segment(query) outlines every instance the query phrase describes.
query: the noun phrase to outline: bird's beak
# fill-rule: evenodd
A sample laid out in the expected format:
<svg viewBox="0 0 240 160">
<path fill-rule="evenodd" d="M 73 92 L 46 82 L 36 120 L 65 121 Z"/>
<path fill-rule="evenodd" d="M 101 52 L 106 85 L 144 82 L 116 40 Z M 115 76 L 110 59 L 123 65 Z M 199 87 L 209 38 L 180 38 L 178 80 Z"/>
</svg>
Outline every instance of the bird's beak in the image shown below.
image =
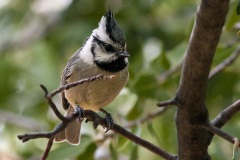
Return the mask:
<svg viewBox="0 0 240 160">
<path fill-rule="evenodd" d="M 126 50 L 124 51 L 119 53 L 118 56 L 121 57 L 130 57 L 130 55 Z"/>
</svg>

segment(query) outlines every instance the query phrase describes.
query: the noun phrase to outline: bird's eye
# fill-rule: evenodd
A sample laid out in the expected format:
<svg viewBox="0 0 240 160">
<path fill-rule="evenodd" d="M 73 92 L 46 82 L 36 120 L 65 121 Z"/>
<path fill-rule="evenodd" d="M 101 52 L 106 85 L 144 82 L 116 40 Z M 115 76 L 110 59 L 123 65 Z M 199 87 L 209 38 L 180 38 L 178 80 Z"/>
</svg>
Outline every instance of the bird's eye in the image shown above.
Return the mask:
<svg viewBox="0 0 240 160">
<path fill-rule="evenodd" d="M 108 52 L 115 52 L 115 49 L 112 45 L 108 44 L 104 46 L 105 50 Z"/>
</svg>

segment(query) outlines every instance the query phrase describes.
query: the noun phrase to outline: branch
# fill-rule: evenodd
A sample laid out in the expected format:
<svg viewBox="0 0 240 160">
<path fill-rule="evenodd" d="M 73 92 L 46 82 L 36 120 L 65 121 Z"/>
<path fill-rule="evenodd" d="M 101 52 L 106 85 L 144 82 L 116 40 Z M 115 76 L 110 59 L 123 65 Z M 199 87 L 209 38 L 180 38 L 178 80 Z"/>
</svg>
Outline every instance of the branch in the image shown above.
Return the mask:
<svg viewBox="0 0 240 160">
<path fill-rule="evenodd" d="M 156 117 L 163 114 L 164 113 L 171 107 L 169 106 L 164 106 L 166 107 L 162 107 L 158 109 L 155 111 L 149 113 L 145 113 L 147 114 L 141 118 L 136 119 L 129 122 L 125 125 L 124 124 L 124 128 L 132 128 L 134 126 L 141 124 L 143 124 L 150 121 Z M 113 133 L 109 133 L 111 134 L 108 134 L 98 141 L 103 141 L 107 138 L 112 138 L 115 134 Z"/>
<path fill-rule="evenodd" d="M 213 125 L 217 127 L 217 128 L 221 128 L 225 124 L 237 113 L 240 111 L 240 99 L 238 100 L 234 103 L 222 111 L 211 123 Z"/>
<path fill-rule="evenodd" d="M 211 78 L 219 72 L 221 71 L 232 63 L 236 60 L 240 53 L 240 47 L 238 47 L 230 56 L 221 63 L 218 65 L 213 69 L 212 70 L 210 73 L 208 78 L 210 79 Z"/>
<path fill-rule="evenodd" d="M 183 64 L 183 61 L 180 62 L 180 63 L 172 68 L 171 68 L 165 72 L 163 73 L 159 76 L 158 76 L 157 80 L 159 85 L 160 84 L 161 84 L 166 81 L 168 77 L 180 70 Z"/>
<path fill-rule="evenodd" d="M 28 22 L 23 26 L 25 27 L 19 27 L 19 29 L 15 32 L 11 33 L 6 39 L 2 38 L 0 42 L 0 54 L 6 52 L 6 51 L 11 49 L 12 50 L 16 48 L 23 48 L 27 46 L 31 45 L 31 43 L 37 40 L 47 34 L 49 31 L 54 30 L 55 27 L 58 26 L 59 22 L 59 18 L 56 17 L 59 17 L 55 14 L 61 14 L 59 13 L 55 13 L 53 17 L 53 15 L 44 16 L 36 15 L 33 14 L 34 18 L 33 18 Z M 44 24 L 43 22 L 44 20 Z"/>
<path fill-rule="evenodd" d="M 179 159 L 203 159 L 210 160 L 207 150 L 210 142 L 208 138 L 210 134 L 207 130 L 199 127 L 192 127 L 195 126 L 200 125 L 208 122 L 208 111 L 205 104 L 208 78 L 213 59 L 222 31 L 225 21 L 229 6 L 229 0 L 216 1 L 214 0 L 201 0 L 197 13 L 196 18 L 186 52 L 179 86 L 176 96 L 178 106 L 175 121 L 176 121 L 178 141 L 178 151 Z"/>
<path fill-rule="evenodd" d="M 112 75 L 108 76 L 98 75 L 93 77 L 85 79 L 72 83 L 63 86 L 58 89 L 53 91 L 54 92 L 48 93 L 48 92 L 47 88 L 45 86 L 41 85 L 41 87 L 45 93 L 45 97 L 56 115 L 62 122 L 57 125 L 54 130 L 50 132 L 40 133 L 34 133 L 30 134 L 18 135 L 18 138 L 23 141 L 21 142 L 26 142 L 31 139 L 42 138 L 47 138 L 49 139 L 48 144 L 46 148 L 42 157 L 42 160 L 46 159 L 52 146 L 53 140 L 54 139 L 56 134 L 57 134 L 68 126 L 68 124 L 78 118 L 78 115 L 72 114 L 65 117 L 59 112 L 55 104 L 53 103 L 52 98 L 54 96 L 58 93 L 60 93 L 64 90 L 71 88 L 83 83 L 87 82 L 91 82 L 100 79 L 112 79 L 116 77 Z M 111 129 L 112 130 L 129 139 L 135 143 L 138 144 L 152 152 L 164 158 L 165 159 L 172 160 L 176 160 L 177 158 L 176 156 L 171 154 L 160 148 L 147 141 L 140 138 L 128 131 L 122 127 L 116 124 L 115 123 Z M 103 118 L 94 112 L 90 110 L 85 110 L 85 114 L 83 118 L 87 118 L 87 121 L 92 121 L 94 126 L 97 124 L 102 126 L 106 128 L 107 126 L 108 128 L 105 118 Z"/>
<path fill-rule="evenodd" d="M 22 128 L 25 128 L 29 130 L 36 131 L 44 130 L 45 129 L 49 127 L 47 125 L 40 122 L 32 118 L 30 118 L 18 115 L 8 111 L 2 110 L 0 110 L 0 121 L 13 124 Z"/>
<path fill-rule="evenodd" d="M 212 133 L 219 136 L 220 137 L 224 139 L 233 144 L 235 144 L 235 139 L 237 139 L 237 138 L 232 136 L 227 133 L 224 132 L 218 128 L 209 123 L 208 123 L 204 125 L 199 126 L 206 129 Z"/>
<path fill-rule="evenodd" d="M 53 145 L 54 137 L 53 137 L 49 139 L 47 146 L 41 159 L 42 160 L 48 159 L 47 158 L 48 156 L 52 146 Z"/>
<path fill-rule="evenodd" d="M 203 124 L 199 126 L 206 129 L 212 133 L 221 137 L 231 143 L 235 145 L 236 145 L 236 140 L 237 138 L 232 136 L 225 132 L 220 130 L 220 128 L 230 120 L 234 115 L 240 111 L 240 99 L 225 109 L 210 123 Z M 210 135 L 209 138 L 210 142 L 212 140 L 213 136 L 214 135 Z M 240 148 L 239 142 L 238 145 Z"/>
<path fill-rule="evenodd" d="M 57 134 L 68 126 L 68 124 L 77 118 L 77 115 L 72 114 L 67 116 L 66 116 L 63 121 L 56 126 L 53 131 L 49 132 L 35 133 L 25 134 L 16 136 L 23 142 L 26 142 L 32 139 L 42 138 L 46 138 L 50 139 L 55 137 L 56 133 Z"/>
<path fill-rule="evenodd" d="M 92 82 L 96 80 L 103 79 L 113 79 L 117 77 L 114 75 L 106 75 L 98 74 L 98 75 L 93 77 L 87 78 L 71 83 L 64 85 L 57 89 L 53 91 L 50 94 L 46 95 L 50 98 L 54 97 L 56 94 L 60 93 L 65 90 L 67 90 L 76 86 L 82 84 L 86 82 Z"/>
<path fill-rule="evenodd" d="M 136 125 L 145 123 L 146 122 L 150 121 L 154 118 L 162 114 L 168 109 L 169 109 L 169 106 L 164 107 L 158 109 L 158 110 L 147 114 L 147 115 L 141 118 L 128 122 L 126 126 L 125 124 L 125 128 L 130 128 Z"/>
<path fill-rule="evenodd" d="M 138 144 L 148 150 L 164 158 L 164 159 L 171 160 L 176 160 L 177 157 L 176 156 L 169 153 L 160 148 L 145 140 L 144 140 L 128 131 L 124 128 L 114 123 L 113 128 L 111 128 L 111 130 L 119 134 L 137 144 Z M 86 118 L 92 121 L 96 121 L 96 119 L 98 120 L 98 124 L 99 124 L 104 127 L 108 127 L 107 126 L 105 119 L 100 116 L 94 112 L 90 110 L 86 110 Z"/>
<path fill-rule="evenodd" d="M 170 99 L 170 100 L 157 103 L 157 106 L 160 107 L 164 107 L 172 105 L 177 105 L 177 102 L 176 98 L 172 98 L 174 99 Z"/>
<path fill-rule="evenodd" d="M 111 130 L 127 138 L 135 143 L 160 156 L 166 159 L 171 160 L 175 160 L 176 158 L 177 157 L 165 151 L 149 142 L 145 140 L 144 140 L 128 131 L 124 128 L 114 123 L 113 128 L 111 128 Z M 69 123 L 78 117 L 75 115 L 68 115 L 70 116 L 66 118 L 70 120 L 67 123 L 63 122 L 60 123 L 52 132 L 46 133 L 38 133 L 19 135 L 18 138 L 24 142 L 25 142 L 31 139 L 42 138 L 54 139 L 54 136 L 58 133 L 63 129 L 67 127 L 68 123 Z M 108 126 L 107 125 L 105 118 L 102 117 L 93 111 L 89 110 L 85 110 L 85 114 L 84 118 L 87 118 L 88 121 L 92 121 L 104 127 L 104 128 Z M 44 153 L 43 157 L 48 157 L 44 154 L 47 153 L 48 155 L 49 149 L 50 151 L 51 145 L 51 141 L 47 143 L 50 143 L 46 149 Z"/>
<path fill-rule="evenodd" d="M 225 20 L 228 9 L 229 0 L 220 1 L 206 0 L 202 0 L 200 5 L 198 9 L 197 15 L 194 26 L 186 53 L 184 61 L 180 83 L 177 95 L 180 100 L 184 101 L 191 100 L 195 105 L 195 101 L 199 103 L 199 109 L 201 110 L 204 105 L 205 101 L 205 97 L 208 78 L 209 73 L 212 62 L 221 34 L 222 30 Z"/>
<path fill-rule="evenodd" d="M 58 118 L 62 121 L 67 121 L 63 115 L 62 117 L 62 115 L 57 108 L 51 99 L 53 97 L 57 94 L 63 92 L 61 91 L 67 90 L 73 87 L 77 87 L 75 86 L 88 82 L 92 82 L 96 80 L 103 79 L 113 79 L 117 77 L 114 75 L 105 75 L 99 74 L 99 75 L 88 78 L 83 79 L 75 82 L 64 85 L 59 88 L 55 90 L 50 93 L 49 94 L 47 89 L 44 85 L 40 85 L 40 86 L 43 90 L 45 94 L 45 98 L 47 99 L 50 106 Z"/>
</svg>

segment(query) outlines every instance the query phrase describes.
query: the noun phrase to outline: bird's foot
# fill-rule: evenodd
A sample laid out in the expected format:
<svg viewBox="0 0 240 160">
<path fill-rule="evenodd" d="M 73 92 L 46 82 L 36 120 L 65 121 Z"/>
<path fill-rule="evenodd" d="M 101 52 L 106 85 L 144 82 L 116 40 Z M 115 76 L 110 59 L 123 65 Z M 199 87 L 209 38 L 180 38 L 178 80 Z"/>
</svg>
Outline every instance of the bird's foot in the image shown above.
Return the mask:
<svg viewBox="0 0 240 160">
<path fill-rule="evenodd" d="M 105 133 L 107 132 L 112 128 L 113 128 L 114 123 L 112 118 L 111 114 L 107 113 L 105 117 L 105 118 L 107 125 Z"/>
<path fill-rule="evenodd" d="M 85 112 L 83 108 L 81 107 L 78 106 L 80 105 L 76 105 L 75 110 L 73 114 L 77 116 L 80 121 L 82 121 L 84 116 L 85 116 Z"/>
<path fill-rule="evenodd" d="M 100 109 L 100 111 L 106 114 L 105 119 L 107 125 L 105 133 L 107 132 L 112 128 L 113 128 L 114 123 L 112 118 L 111 114 L 106 111 L 102 109 Z"/>
</svg>

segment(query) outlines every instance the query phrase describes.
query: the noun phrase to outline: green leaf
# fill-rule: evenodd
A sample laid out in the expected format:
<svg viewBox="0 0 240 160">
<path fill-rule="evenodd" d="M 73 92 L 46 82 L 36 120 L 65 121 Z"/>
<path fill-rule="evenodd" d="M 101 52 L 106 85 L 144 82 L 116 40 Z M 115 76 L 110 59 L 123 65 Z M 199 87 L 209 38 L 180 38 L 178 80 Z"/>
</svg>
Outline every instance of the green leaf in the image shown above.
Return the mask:
<svg viewBox="0 0 240 160">
<path fill-rule="evenodd" d="M 163 68 L 167 70 L 168 69 L 169 69 L 171 65 L 166 55 L 166 52 L 163 51 L 160 56 L 161 64 Z"/>
<path fill-rule="evenodd" d="M 162 51 L 160 55 L 155 59 L 151 62 L 150 67 L 147 71 L 149 72 L 147 73 L 158 74 L 167 70 L 171 67 L 171 64 L 167 56 L 165 51 L 162 48 Z"/>
<path fill-rule="evenodd" d="M 236 48 L 236 46 L 230 47 L 227 48 L 223 46 L 219 46 L 216 51 L 216 52 L 213 63 L 212 65 L 215 66 L 221 63 L 233 53 Z"/>
<path fill-rule="evenodd" d="M 129 148 L 131 142 L 126 138 L 122 136 L 118 136 L 117 138 L 117 142 L 116 140 L 117 143 L 113 143 L 114 147 L 118 149 L 117 150 L 120 152 L 124 152 L 123 151 Z"/>
<path fill-rule="evenodd" d="M 91 142 L 93 143 L 89 143 L 91 144 L 86 148 L 84 152 L 82 153 L 76 158 L 77 160 L 86 159 L 87 156 L 88 158 L 88 160 L 94 160 L 94 154 L 97 148 L 96 143 L 95 142 Z"/>
<path fill-rule="evenodd" d="M 117 107 L 119 112 L 116 114 L 120 114 L 119 113 L 123 115 L 125 115 L 129 113 L 133 108 L 135 106 L 138 99 L 137 95 L 133 93 L 129 90 L 125 88 L 119 96 L 108 106 L 108 110 L 111 111 L 111 109 L 114 113 L 115 112 Z"/>
<path fill-rule="evenodd" d="M 62 143 L 62 145 L 58 148 L 50 153 L 48 159 L 49 160 L 67 159 L 69 159 L 77 157 L 79 155 L 84 153 L 89 145 L 93 142 L 91 137 L 87 136 L 82 136 L 81 138 L 81 142 L 79 146 L 74 146 L 67 143 Z"/>
<path fill-rule="evenodd" d="M 227 30 L 231 30 L 234 26 L 236 23 L 237 22 L 239 21 L 239 17 L 237 16 L 238 14 L 236 16 L 236 8 L 234 3 L 230 3 L 230 5 L 226 21 L 225 26 L 225 27 Z"/>
<path fill-rule="evenodd" d="M 139 159 L 138 156 L 138 145 L 134 144 L 134 147 L 133 145 L 130 157 L 130 160 L 134 160 Z"/>
<path fill-rule="evenodd" d="M 212 98 L 207 98 L 208 103 L 215 106 L 226 104 L 228 104 L 230 99 L 234 99 L 235 95 L 233 94 L 236 93 L 238 90 L 239 89 L 235 87 L 238 86 L 239 78 L 239 73 L 235 73 L 226 71 L 222 71 L 222 72 L 216 75 L 209 80 L 209 86 L 207 90 L 207 97 L 211 97 Z M 215 108 L 213 109 L 218 109 L 216 108 Z"/>
<path fill-rule="evenodd" d="M 237 14 L 239 17 L 240 13 L 240 0 L 238 0 L 237 5 Z"/>
<path fill-rule="evenodd" d="M 136 119 L 140 116 L 141 116 L 143 112 L 143 108 L 141 107 L 139 106 L 141 106 L 141 102 L 143 101 L 139 100 L 138 100 L 133 108 L 128 112 L 127 119 L 130 120 Z"/>
<path fill-rule="evenodd" d="M 172 49 L 166 53 L 167 58 L 170 62 L 172 65 L 173 66 L 177 65 L 177 64 L 181 63 L 182 59 L 183 60 L 185 52 L 186 52 L 187 44 L 188 46 L 187 41 L 183 41 L 180 43 Z"/>
<path fill-rule="evenodd" d="M 152 136 L 157 140 L 158 144 L 161 144 L 161 142 L 158 136 L 153 127 L 152 123 L 149 123 L 148 122 L 147 127 Z"/>
<path fill-rule="evenodd" d="M 138 96 L 140 97 L 144 97 L 148 98 L 147 97 L 151 98 L 155 97 L 155 93 L 154 90 L 156 91 L 157 86 L 157 82 L 155 77 L 156 76 L 152 75 L 145 73 L 146 74 L 142 74 L 140 78 L 138 80 L 135 85 L 135 90 Z"/>
<path fill-rule="evenodd" d="M 111 142 L 109 149 L 110 147 L 111 159 L 114 160 L 118 160 L 118 153 L 114 147 L 113 146 Z"/>
</svg>

